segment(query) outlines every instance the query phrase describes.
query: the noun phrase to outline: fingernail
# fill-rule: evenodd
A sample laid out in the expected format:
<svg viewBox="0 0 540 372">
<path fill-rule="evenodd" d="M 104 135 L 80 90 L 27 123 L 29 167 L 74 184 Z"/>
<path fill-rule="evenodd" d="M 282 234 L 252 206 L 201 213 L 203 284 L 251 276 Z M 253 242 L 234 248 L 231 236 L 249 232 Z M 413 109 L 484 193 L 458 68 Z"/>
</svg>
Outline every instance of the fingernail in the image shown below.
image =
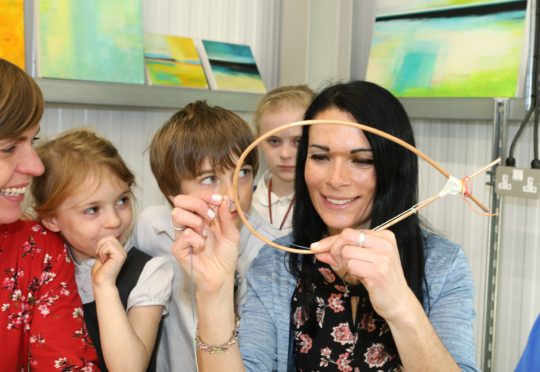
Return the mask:
<svg viewBox="0 0 540 372">
<path fill-rule="evenodd" d="M 320 248 L 320 243 L 318 242 L 314 242 L 316 243 L 312 243 L 310 246 L 310 249 L 315 250 L 315 251 L 318 250 L 319 246 Z"/>
<path fill-rule="evenodd" d="M 211 197 L 212 200 L 217 202 L 221 202 L 223 197 L 221 196 L 223 195 L 217 194 L 213 194 Z"/>
<path fill-rule="evenodd" d="M 216 214 L 212 209 L 208 209 L 207 213 L 208 217 L 212 220 L 216 217 Z"/>
<path fill-rule="evenodd" d="M 204 228 L 203 233 L 202 231 L 202 236 L 205 238 L 207 238 L 208 234 L 208 228 Z"/>
</svg>

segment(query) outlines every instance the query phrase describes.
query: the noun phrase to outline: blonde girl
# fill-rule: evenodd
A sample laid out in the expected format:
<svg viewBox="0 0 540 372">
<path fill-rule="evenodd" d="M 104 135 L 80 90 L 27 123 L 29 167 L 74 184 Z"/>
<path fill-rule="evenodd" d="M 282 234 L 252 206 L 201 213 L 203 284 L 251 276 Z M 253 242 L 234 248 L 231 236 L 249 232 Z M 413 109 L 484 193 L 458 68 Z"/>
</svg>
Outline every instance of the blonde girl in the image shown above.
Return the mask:
<svg viewBox="0 0 540 372">
<path fill-rule="evenodd" d="M 167 313 L 174 268 L 162 257 L 152 258 L 129 244 L 133 213 L 132 205 L 134 177 L 111 142 L 87 129 L 76 129 L 65 133 L 54 139 L 39 146 L 37 152 L 45 166 L 45 172 L 34 180 L 31 189 L 35 202 L 35 209 L 40 219 L 46 227 L 62 235 L 76 264 L 76 279 L 85 312 L 85 320 L 91 337 L 98 351 L 102 369 L 139 371 L 154 370 L 155 366 L 151 361 L 162 315 Z"/>
<path fill-rule="evenodd" d="M 284 235 L 289 232 L 292 225 L 292 212 L 294 201 L 294 181 L 297 147 L 302 128 L 298 127 L 281 131 L 263 141 L 260 146 L 267 168 L 258 182 L 253 197 L 252 206 L 260 216 L 281 231 L 279 235 Z M 254 118 L 255 127 L 258 135 L 262 135 L 278 127 L 291 122 L 302 120 L 305 111 L 313 99 L 314 93 L 306 84 L 280 87 L 270 91 L 259 102 Z"/>
</svg>

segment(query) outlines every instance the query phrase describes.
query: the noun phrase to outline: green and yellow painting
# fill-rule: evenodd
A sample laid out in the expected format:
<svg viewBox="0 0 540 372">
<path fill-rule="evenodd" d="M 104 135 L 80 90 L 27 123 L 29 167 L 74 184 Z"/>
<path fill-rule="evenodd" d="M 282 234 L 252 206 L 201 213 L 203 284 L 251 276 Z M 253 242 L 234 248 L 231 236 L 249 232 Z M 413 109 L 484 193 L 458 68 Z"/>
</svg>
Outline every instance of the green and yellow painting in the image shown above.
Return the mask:
<svg viewBox="0 0 540 372">
<path fill-rule="evenodd" d="M 454 1 L 433 0 L 426 5 L 427 1 L 413 1 L 406 10 L 411 12 L 399 14 L 388 7 L 383 8 L 385 12 L 376 19 L 366 79 L 380 84 L 401 97 L 514 97 L 516 93 L 522 61 L 522 50 L 524 43 L 526 1 Z M 444 8 L 436 10 L 432 9 L 431 3 L 437 3 Z M 400 10 L 405 11 L 402 4 L 397 4 Z"/>
<path fill-rule="evenodd" d="M 149 84 L 154 85 L 177 86 L 208 89 L 208 85 L 202 64 L 194 42 L 192 38 L 169 35 L 164 35 L 149 33 L 145 33 L 144 38 L 144 56 L 148 80 Z"/>
<path fill-rule="evenodd" d="M 142 11 L 140 0 L 40 0 L 38 8 L 38 75 L 42 77 L 126 83 L 145 84 L 143 48 Z"/>
</svg>

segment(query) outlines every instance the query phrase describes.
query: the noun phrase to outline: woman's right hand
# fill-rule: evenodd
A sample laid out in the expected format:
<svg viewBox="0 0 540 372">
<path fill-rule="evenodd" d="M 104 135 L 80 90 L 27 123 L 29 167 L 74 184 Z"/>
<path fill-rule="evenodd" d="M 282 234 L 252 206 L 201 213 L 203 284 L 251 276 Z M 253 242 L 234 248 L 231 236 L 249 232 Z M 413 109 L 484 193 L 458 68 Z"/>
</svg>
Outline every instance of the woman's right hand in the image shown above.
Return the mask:
<svg viewBox="0 0 540 372">
<path fill-rule="evenodd" d="M 187 274 L 192 275 L 199 293 L 211 293 L 218 292 L 226 283 L 234 281 L 234 275 L 238 254 L 239 232 L 227 206 L 228 200 L 219 195 L 215 194 L 207 198 L 191 195 L 178 195 L 172 200 L 174 207 L 171 213 L 171 222 L 175 228 L 175 241 L 172 247 L 172 253 Z M 186 228 L 180 231 L 177 227 Z"/>
</svg>

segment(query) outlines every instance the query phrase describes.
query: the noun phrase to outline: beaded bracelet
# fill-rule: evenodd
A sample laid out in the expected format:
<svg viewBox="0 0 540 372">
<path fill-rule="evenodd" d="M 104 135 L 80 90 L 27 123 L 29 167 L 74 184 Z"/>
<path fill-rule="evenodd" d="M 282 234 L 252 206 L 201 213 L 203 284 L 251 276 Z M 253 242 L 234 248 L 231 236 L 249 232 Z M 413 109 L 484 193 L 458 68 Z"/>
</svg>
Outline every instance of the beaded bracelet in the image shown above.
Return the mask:
<svg viewBox="0 0 540 372">
<path fill-rule="evenodd" d="M 197 331 L 195 337 L 195 341 L 198 348 L 206 352 L 209 352 L 210 354 L 223 353 L 229 349 L 233 345 L 237 342 L 237 338 L 239 331 L 240 321 L 237 317 L 235 327 L 233 331 L 230 339 L 225 343 L 221 345 L 209 345 L 203 342 L 200 338 Z"/>
</svg>

